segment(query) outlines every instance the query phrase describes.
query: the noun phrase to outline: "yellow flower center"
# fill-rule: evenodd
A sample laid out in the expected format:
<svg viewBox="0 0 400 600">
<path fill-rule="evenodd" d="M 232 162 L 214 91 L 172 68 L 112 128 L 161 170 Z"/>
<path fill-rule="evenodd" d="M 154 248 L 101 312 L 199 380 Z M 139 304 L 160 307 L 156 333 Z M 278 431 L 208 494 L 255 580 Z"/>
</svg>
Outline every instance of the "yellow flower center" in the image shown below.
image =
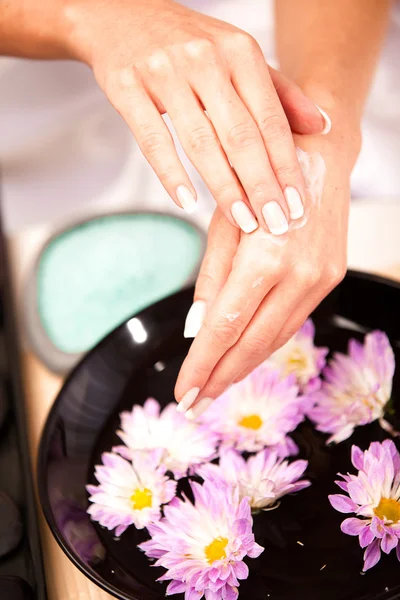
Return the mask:
<svg viewBox="0 0 400 600">
<path fill-rule="evenodd" d="M 152 505 L 152 493 L 148 488 L 141 489 L 137 488 L 134 492 L 130 498 L 134 509 L 137 510 L 141 510 L 145 508 L 150 508 Z"/>
<path fill-rule="evenodd" d="M 395 523 L 400 522 L 400 503 L 394 499 L 381 498 L 381 499 L 378 505 L 374 510 L 375 515 L 381 519 L 387 518 L 386 519 Z"/>
<path fill-rule="evenodd" d="M 307 358 L 301 350 L 297 349 L 292 353 L 287 362 L 286 370 L 287 374 L 290 374 L 298 371 L 305 370 L 307 366 Z"/>
<path fill-rule="evenodd" d="M 244 417 L 239 421 L 239 425 L 243 427 L 255 430 L 257 430 L 262 426 L 263 422 L 261 418 L 257 415 L 249 415 Z"/>
<path fill-rule="evenodd" d="M 215 561 L 220 560 L 226 557 L 225 549 L 228 543 L 228 539 L 226 538 L 218 537 L 213 540 L 209 545 L 205 547 L 205 555 L 209 564 L 211 564 Z"/>
</svg>

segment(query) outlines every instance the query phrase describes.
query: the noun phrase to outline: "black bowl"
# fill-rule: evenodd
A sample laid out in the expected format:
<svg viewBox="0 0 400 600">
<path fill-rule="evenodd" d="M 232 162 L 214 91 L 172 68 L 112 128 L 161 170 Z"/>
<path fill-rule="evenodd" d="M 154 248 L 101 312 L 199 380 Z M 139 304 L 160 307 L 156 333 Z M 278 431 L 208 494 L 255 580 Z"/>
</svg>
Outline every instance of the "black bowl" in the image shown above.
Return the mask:
<svg viewBox="0 0 400 600">
<path fill-rule="evenodd" d="M 173 388 L 179 368 L 190 344 L 182 336 L 185 316 L 191 304 L 193 291 L 189 288 L 144 310 L 111 333 L 88 354 L 69 376 L 55 402 L 44 429 L 39 452 L 38 479 L 40 499 L 48 524 L 62 549 L 81 571 L 102 588 L 118 598 L 126 600 L 158 600 L 164 597 L 166 585 L 155 582 L 163 570 L 154 568 L 136 547 L 147 535 L 131 527 L 117 541 L 111 533 L 91 522 L 87 514 L 88 499 L 85 488 L 103 451 L 108 450 L 118 441 L 115 434 L 120 412 L 152 395 L 164 405 L 173 400 Z M 254 526 L 257 540 L 266 548 L 260 559 L 249 561 L 250 577 L 240 587 L 240 600 L 263 600 L 277 598 L 295 600 L 393 600 L 400 597 L 400 565 L 394 555 L 384 556 L 378 566 L 362 575 L 362 554 L 357 539 L 341 534 L 339 526 L 343 517 L 330 506 L 326 495 L 339 491 L 334 482 L 336 473 L 351 470 L 349 458 L 352 442 L 365 449 L 372 440 L 383 440 L 387 435 L 377 423 L 357 429 L 352 439 L 333 447 L 325 447 L 325 436 L 316 432 L 309 423 L 303 423 L 294 434 L 301 453 L 309 462 L 308 474 L 314 484 L 299 495 L 284 498 L 279 509 L 256 516 Z M 389 336 L 397 357 L 400 362 L 400 285 L 380 278 L 352 272 L 348 274 L 340 286 L 318 307 L 313 316 L 317 330 L 316 344 L 329 346 L 333 350 L 345 351 L 349 337 L 362 338 L 364 333 L 375 328 L 384 330 Z M 389 417 L 395 428 L 400 429 L 400 377 L 398 368 L 394 380 L 393 409 Z"/>
</svg>

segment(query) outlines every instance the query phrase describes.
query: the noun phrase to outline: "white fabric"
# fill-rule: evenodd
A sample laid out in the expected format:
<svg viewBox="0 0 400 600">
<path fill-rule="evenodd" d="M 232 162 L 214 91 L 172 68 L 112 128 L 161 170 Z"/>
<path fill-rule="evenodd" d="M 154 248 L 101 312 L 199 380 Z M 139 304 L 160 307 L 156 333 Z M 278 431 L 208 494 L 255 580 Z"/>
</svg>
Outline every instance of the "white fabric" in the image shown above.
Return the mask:
<svg viewBox="0 0 400 600">
<path fill-rule="evenodd" d="M 138 149 L 126 125 L 109 104 L 97 86 L 89 69 L 81 64 L 67 61 L 46 62 L 4 58 L 0 60 L 0 158 L 3 210 L 6 229 L 14 231 L 28 225 L 90 214 L 99 209 L 144 208 L 165 210 L 180 215 Z M 396 3 L 389 33 L 367 109 L 364 125 L 364 146 L 354 173 L 353 186 L 355 195 L 400 195 L 400 170 L 397 165 L 400 154 L 400 72 L 396 63 L 400 50 L 400 6 Z M 192 8 L 232 23 L 252 34 L 259 42 L 268 60 L 274 63 L 273 19 L 272 0 L 187 0 L 186 4 Z M 206 226 L 214 204 L 199 176 L 183 157 L 200 197 L 200 210 L 193 214 L 199 225 Z"/>
</svg>

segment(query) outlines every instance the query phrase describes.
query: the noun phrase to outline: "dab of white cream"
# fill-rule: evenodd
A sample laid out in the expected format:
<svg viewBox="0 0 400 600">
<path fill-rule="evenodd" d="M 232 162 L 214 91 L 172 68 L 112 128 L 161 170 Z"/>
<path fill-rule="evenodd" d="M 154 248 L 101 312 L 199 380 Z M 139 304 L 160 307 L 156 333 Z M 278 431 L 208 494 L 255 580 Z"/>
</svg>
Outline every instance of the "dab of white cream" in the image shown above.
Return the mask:
<svg viewBox="0 0 400 600">
<path fill-rule="evenodd" d="M 233 322 L 234 321 L 240 316 L 240 312 L 236 312 L 234 313 L 227 313 L 225 316 L 225 317 L 229 322 Z"/>
<path fill-rule="evenodd" d="M 265 277 L 261 276 L 255 280 L 252 285 L 252 287 L 253 289 L 260 286 L 263 282 Z"/>
</svg>

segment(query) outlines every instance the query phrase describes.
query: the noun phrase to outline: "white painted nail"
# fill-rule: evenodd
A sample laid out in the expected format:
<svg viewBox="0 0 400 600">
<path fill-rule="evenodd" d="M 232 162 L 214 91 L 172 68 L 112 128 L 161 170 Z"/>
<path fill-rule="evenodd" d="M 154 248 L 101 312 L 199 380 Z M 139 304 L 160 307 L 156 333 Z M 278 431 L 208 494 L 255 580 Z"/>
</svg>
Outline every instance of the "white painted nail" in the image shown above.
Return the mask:
<svg viewBox="0 0 400 600">
<path fill-rule="evenodd" d="M 304 207 L 302 202 L 301 197 L 297 189 L 289 186 L 284 189 L 284 195 L 287 202 L 291 219 L 295 220 L 303 217 L 304 213 Z"/>
<path fill-rule="evenodd" d="M 288 223 L 286 219 L 285 215 L 280 205 L 277 201 L 273 200 L 265 204 L 262 209 L 263 216 L 270 231 L 273 235 L 282 235 L 288 231 Z"/>
<path fill-rule="evenodd" d="M 184 334 L 184 338 L 194 338 L 198 333 L 203 323 L 206 313 L 206 302 L 202 300 L 196 300 L 192 305 L 187 315 L 185 323 Z"/>
<path fill-rule="evenodd" d="M 178 200 L 182 207 L 187 213 L 191 213 L 195 211 L 197 207 L 197 203 L 195 198 L 191 191 L 184 185 L 181 185 L 177 187 L 176 193 Z"/>
<path fill-rule="evenodd" d="M 329 133 L 332 127 L 332 123 L 330 118 L 324 110 L 320 108 L 316 103 L 315 105 L 317 109 L 318 109 L 322 116 L 325 124 L 323 129 L 321 133 L 323 135 L 325 135 Z"/>
<path fill-rule="evenodd" d="M 179 403 L 177 407 L 177 411 L 183 413 L 181 412 L 186 412 L 192 405 L 196 399 L 200 391 L 200 388 L 196 387 L 189 390 L 182 398 Z"/>
<path fill-rule="evenodd" d="M 239 227 L 246 233 L 250 233 L 258 228 L 258 224 L 256 220 L 248 206 L 242 201 L 237 201 L 232 204 L 231 208 L 231 212 L 234 219 Z"/>
<path fill-rule="evenodd" d="M 186 413 L 186 417 L 191 420 L 195 419 L 204 413 L 209 407 L 213 402 L 215 400 L 212 398 L 204 398 L 196 404 L 193 408 L 189 409 Z"/>
</svg>

